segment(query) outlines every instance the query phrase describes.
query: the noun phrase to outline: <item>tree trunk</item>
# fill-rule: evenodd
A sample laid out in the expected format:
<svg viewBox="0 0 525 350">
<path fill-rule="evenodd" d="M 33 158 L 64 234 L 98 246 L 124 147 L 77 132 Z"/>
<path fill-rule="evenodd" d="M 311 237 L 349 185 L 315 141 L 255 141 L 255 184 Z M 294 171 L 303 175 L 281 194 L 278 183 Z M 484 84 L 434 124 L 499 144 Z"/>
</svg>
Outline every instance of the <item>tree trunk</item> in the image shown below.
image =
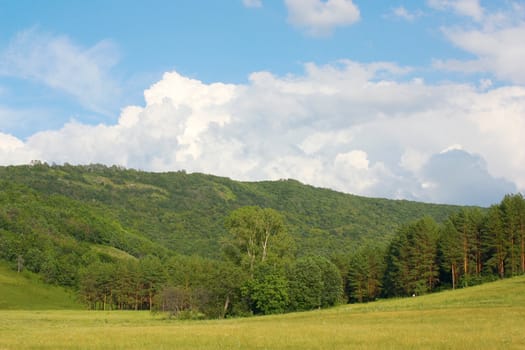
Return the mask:
<svg viewBox="0 0 525 350">
<path fill-rule="evenodd" d="M 463 246 L 463 257 L 464 273 L 468 280 L 469 273 L 468 266 L 468 243 L 466 235 L 466 233 L 464 230 L 463 235 L 464 233 Z"/>
<path fill-rule="evenodd" d="M 483 268 L 483 263 L 481 260 L 481 243 L 478 239 L 477 243 L 476 252 L 476 274 L 478 277 L 481 276 L 481 271 Z"/>
<path fill-rule="evenodd" d="M 524 228 L 525 225 L 522 220 L 522 222 L 520 224 L 521 251 L 521 273 L 525 273 L 525 226 Z"/>
<path fill-rule="evenodd" d="M 434 282 L 433 273 L 433 264 L 431 263 L 429 267 L 429 271 L 428 290 L 430 292 L 432 291 Z"/>
<path fill-rule="evenodd" d="M 230 302 L 230 300 L 229 295 L 227 295 L 224 305 L 223 309 L 222 318 L 224 318 L 227 312 Z"/>
<path fill-rule="evenodd" d="M 454 290 L 456 286 L 456 267 L 454 263 L 452 263 L 451 266 L 452 280 L 452 284 Z"/>
<path fill-rule="evenodd" d="M 263 244 L 263 249 L 261 261 L 264 262 L 266 258 L 267 252 L 267 248 L 268 242 L 270 235 L 267 229 L 265 233 L 265 238 Z"/>
<path fill-rule="evenodd" d="M 255 260 L 256 254 L 254 249 L 253 248 L 255 244 L 252 238 L 250 238 L 247 247 L 247 252 L 250 262 L 250 272 L 254 272 L 253 271 Z"/>
<path fill-rule="evenodd" d="M 20 255 L 18 255 L 17 260 L 17 272 L 19 273 L 21 272 L 23 268 L 23 264 L 24 260 L 22 256 Z"/>
<path fill-rule="evenodd" d="M 524 238 L 522 234 L 521 239 L 521 273 L 525 273 L 525 236 Z"/>
<path fill-rule="evenodd" d="M 504 278 L 505 272 L 505 266 L 503 254 L 502 248 L 500 247 L 501 250 L 498 255 L 498 267 L 500 278 Z"/>
</svg>

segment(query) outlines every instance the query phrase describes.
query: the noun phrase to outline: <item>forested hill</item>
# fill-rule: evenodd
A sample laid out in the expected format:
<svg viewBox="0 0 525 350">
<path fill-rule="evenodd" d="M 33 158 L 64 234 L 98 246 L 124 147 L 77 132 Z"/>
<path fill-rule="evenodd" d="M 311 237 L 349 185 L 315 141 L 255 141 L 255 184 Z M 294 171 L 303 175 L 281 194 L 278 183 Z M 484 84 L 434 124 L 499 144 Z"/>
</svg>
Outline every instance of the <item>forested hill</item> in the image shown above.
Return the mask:
<svg viewBox="0 0 525 350">
<path fill-rule="evenodd" d="M 440 221 L 459 208 L 453 206 L 426 204 L 416 202 L 366 198 L 305 185 L 293 180 L 257 182 L 240 182 L 221 177 L 199 174 L 188 174 L 183 171 L 166 173 L 152 173 L 99 165 L 77 166 L 53 166 L 39 163 L 29 166 L 0 167 L 0 229 L 14 233 L 31 234 L 34 239 L 41 236 L 72 245 L 79 241 L 118 248 L 132 255 L 177 253 L 219 257 L 221 237 L 225 234 L 224 219 L 234 209 L 249 205 L 273 208 L 283 213 L 290 233 L 295 239 L 299 254 L 315 253 L 325 255 L 351 248 L 361 239 L 386 241 L 399 225 L 428 215 Z"/>
<path fill-rule="evenodd" d="M 231 211 L 241 206 L 254 205 L 273 208 L 283 213 L 289 226 L 289 231 L 296 240 L 299 251 L 326 254 L 338 249 L 349 249 L 358 239 L 386 240 L 399 225 L 428 215 L 440 221 L 459 208 L 452 206 L 426 204 L 414 202 L 364 198 L 305 185 L 293 180 L 266 182 L 239 182 L 216 176 L 181 172 L 153 173 L 97 165 L 81 166 L 50 166 L 41 164 L 30 166 L 0 167 L 0 227 L 39 232 L 49 230 L 51 234 L 71 236 L 81 241 L 114 246 L 134 255 L 149 253 L 161 246 L 178 253 L 211 256 L 220 256 L 220 238 L 225 234 L 224 219 Z"/>
</svg>

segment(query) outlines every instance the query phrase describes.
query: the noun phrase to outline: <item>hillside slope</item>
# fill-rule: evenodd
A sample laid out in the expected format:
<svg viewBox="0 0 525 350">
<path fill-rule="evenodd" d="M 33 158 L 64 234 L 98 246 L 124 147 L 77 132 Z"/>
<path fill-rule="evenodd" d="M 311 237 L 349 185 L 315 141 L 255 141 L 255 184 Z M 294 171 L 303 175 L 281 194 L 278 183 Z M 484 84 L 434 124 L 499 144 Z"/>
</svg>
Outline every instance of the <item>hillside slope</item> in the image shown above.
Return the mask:
<svg viewBox="0 0 525 350">
<path fill-rule="evenodd" d="M 8 268 L 6 264 L 0 262 L 0 310 L 38 310 L 79 309 L 84 308 L 75 298 L 74 294 L 69 292 L 62 288 L 45 284 L 38 279 L 38 276 L 27 271 L 20 273 L 15 272 Z"/>
<path fill-rule="evenodd" d="M 163 254 L 169 252 L 217 257 L 221 255 L 220 242 L 225 233 L 224 219 L 231 211 L 241 206 L 254 205 L 273 208 L 282 212 L 287 220 L 289 232 L 296 238 L 299 254 L 316 253 L 325 255 L 350 249 L 362 239 L 385 241 L 400 224 L 428 215 L 440 222 L 459 207 L 360 197 L 305 185 L 293 180 L 258 182 L 240 182 L 221 177 L 199 174 L 187 174 L 183 171 L 168 173 L 151 173 L 99 165 L 79 166 L 51 166 L 39 164 L 31 166 L 0 167 L 0 229 L 11 233 L 30 232 L 54 237 L 67 246 L 83 242 L 107 245 L 118 248 L 136 256 L 154 252 Z"/>
</svg>

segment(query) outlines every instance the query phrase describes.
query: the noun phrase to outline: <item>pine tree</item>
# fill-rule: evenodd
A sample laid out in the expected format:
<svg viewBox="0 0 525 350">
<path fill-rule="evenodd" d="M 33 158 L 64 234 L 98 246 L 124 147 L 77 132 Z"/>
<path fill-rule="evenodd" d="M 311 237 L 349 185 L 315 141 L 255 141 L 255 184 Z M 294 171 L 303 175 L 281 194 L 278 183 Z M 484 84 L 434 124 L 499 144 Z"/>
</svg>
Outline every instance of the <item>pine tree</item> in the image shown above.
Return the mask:
<svg viewBox="0 0 525 350">
<path fill-rule="evenodd" d="M 366 245 L 352 255 L 348 272 L 348 286 L 350 294 L 350 300 L 360 302 L 370 301 L 374 300 L 380 295 L 383 276 L 383 252 L 377 247 Z"/>
<path fill-rule="evenodd" d="M 483 269 L 483 216 L 481 212 L 476 209 L 465 208 L 460 210 L 457 214 L 452 215 L 450 219 L 461 238 L 462 258 L 461 271 L 463 285 L 467 286 L 471 283 L 472 279 L 480 277 Z"/>
<path fill-rule="evenodd" d="M 439 281 L 438 277 L 439 273 L 439 267 L 437 261 L 437 244 L 439 228 L 434 220 L 428 216 L 414 223 L 411 227 L 412 247 L 412 263 L 411 274 L 414 285 L 414 289 L 417 294 L 422 294 L 432 291 Z"/>
<path fill-rule="evenodd" d="M 499 205 L 494 205 L 489 208 L 486 221 L 486 233 L 485 244 L 488 257 L 487 264 L 500 278 L 504 278 L 506 273 L 506 264 L 508 252 L 508 242 L 504 230 L 501 209 Z"/>
<path fill-rule="evenodd" d="M 438 245 L 442 268 L 446 271 L 449 271 L 453 289 L 455 289 L 460 277 L 460 267 L 462 260 L 462 241 L 461 236 L 450 219 L 445 222 L 441 228 L 439 241 Z"/>
<path fill-rule="evenodd" d="M 385 284 L 385 292 L 386 296 L 421 294 L 432 291 L 439 281 L 439 266 L 437 260 L 437 251 L 438 227 L 434 220 L 428 217 L 426 217 L 417 221 L 404 226 L 398 230 L 387 251 L 386 261 Z"/>
</svg>

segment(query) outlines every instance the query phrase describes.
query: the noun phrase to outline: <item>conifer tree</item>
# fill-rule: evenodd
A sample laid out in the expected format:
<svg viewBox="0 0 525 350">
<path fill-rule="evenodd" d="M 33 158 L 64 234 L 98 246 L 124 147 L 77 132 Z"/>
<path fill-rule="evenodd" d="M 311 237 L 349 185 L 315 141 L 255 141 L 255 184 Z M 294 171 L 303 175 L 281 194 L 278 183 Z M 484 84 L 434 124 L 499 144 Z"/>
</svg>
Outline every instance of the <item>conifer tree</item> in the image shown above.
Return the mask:
<svg viewBox="0 0 525 350">
<path fill-rule="evenodd" d="M 506 265 L 508 250 L 508 242 L 504 231 L 502 213 L 501 209 L 499 205 L 494 205 L 489 208 L 486 220 L 486 232 L 484 244 L 485 244 L 488 258 L 487 263 L 488 267 L 492 269 L 500 278 L 504 278 L 506 273 Z"/>
<path fill-rule="evenodd" d="M 437 260 L 437 249 L 438 227 L 434 220 L 428 217 L 426 217 L 417 221 L 401 227 L 397 232 L 387 251 L 386 261 L 385 286 L 385 292 L 387 296 L 421 294 L 432 291 L 438 282 L 439 270 Z"/>
<path fill-rule="evenodd" d="M 443 270 L 450 272 L 450 276 L 453 290 L 455 289 L 461 275 L 460 267 L 462 260 L 462 241 L 459 233 L 450 219 L 441 226 L 438 248 L 439 246 L 439 253 Z"/>
<path fill-rule="evenodd" d="M 380 295 L 384 268 L 383 263 L 383 257 L 384 253 L 377 247 L 367 244 L 352 255 L 349 268 L 348 277 L 348 285 L 350 296 L 350 300 L 360 302 L 375 300 Z"/>
</svg>

